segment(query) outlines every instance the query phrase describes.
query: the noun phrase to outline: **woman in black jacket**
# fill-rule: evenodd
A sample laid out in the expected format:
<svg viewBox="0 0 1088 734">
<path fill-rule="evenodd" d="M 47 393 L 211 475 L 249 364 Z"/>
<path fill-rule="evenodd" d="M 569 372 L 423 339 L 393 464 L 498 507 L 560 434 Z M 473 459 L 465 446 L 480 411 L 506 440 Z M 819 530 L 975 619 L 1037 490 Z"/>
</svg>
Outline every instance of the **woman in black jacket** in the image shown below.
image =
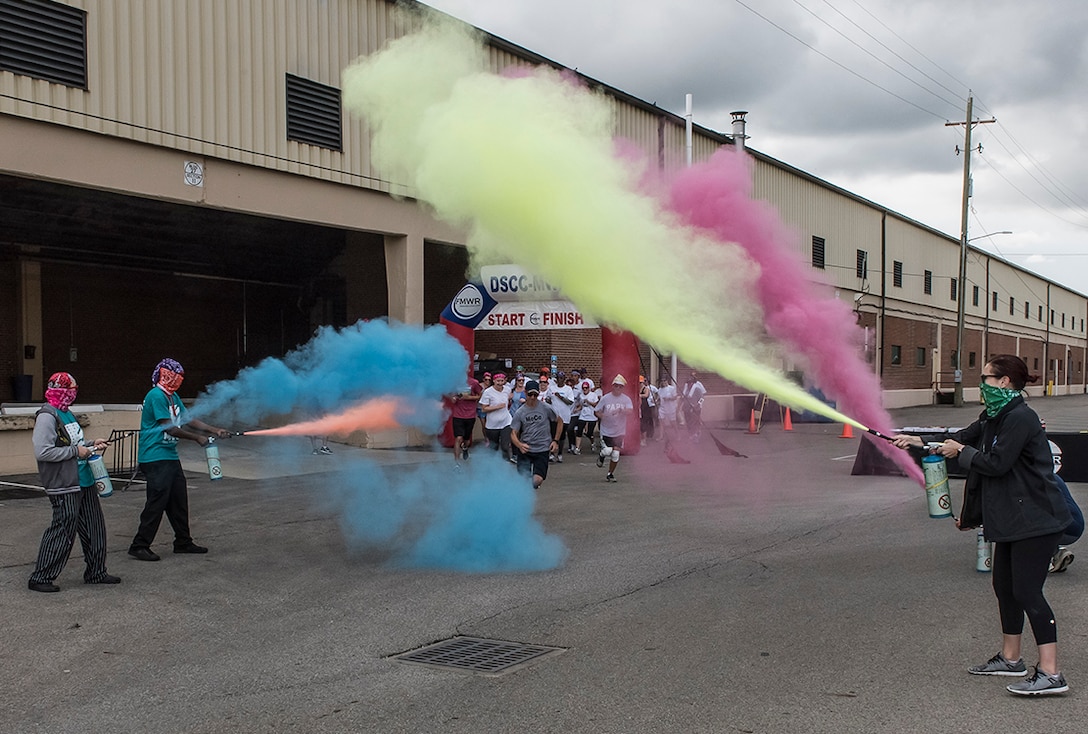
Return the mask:
<svg viewBox="0 0 1088 734">
<path fill-rule="evenodd" d="M 1007 686 L 1009 692 L 1022 695 L 1058 694 L 1069 689 L 1058 667 L 1055 617 L 1043 594 L 1043 586 L 1061 535 L 1072 519 L 1054 476 L 1051 450 L 1037 414 L 1027 406 L 1021 393 L 1027 383 L 1039 379 L 1029 375 L 1025 362 L 1013 355 L 998 355 L 986 364 L 981 375 L 981 395 L 986 408 L 977 421 L 945 441 L 935 452 L 949 459 L 955 458 L 967 473 L 964 510 L 956 524 L 963 531 L 982 524 L 987 540 L 994 542 L 992 581 L 999 608 L 1003 637 L 1001 651 L 985 663 L 968 668 L 972 675 L 1025 676 L 1028 672 L 1020 654 L 1025 613 L 1029 619 L 1038 649 L 1039 662 L 1027 680 Z M 898 435 L 892 440 L 901 448 L 924 446 L 919 436 Z M 981 517 L 969 511 L 980 499 Z"/>
</svg>

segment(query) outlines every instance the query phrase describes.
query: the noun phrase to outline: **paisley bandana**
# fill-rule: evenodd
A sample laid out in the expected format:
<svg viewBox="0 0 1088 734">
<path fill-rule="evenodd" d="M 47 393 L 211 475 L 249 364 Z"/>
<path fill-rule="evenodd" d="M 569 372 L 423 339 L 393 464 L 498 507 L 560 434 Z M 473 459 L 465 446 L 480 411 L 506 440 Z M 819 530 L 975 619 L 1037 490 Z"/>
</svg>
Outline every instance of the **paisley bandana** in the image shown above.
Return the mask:
<svg viewBox="0 0 1088 734">
<path fill-rule="evenodd" d="M 67 411 L 76 398 L 78 386 L 73 376 L 66 372 L 58 372 L 50 377 L 45 392 L 46 401 L 58 410 Z"/>
<path fill-rule="evenodd" d="M 1002 388 L 986 384 L 984 381 L 980 385 L 981 394 L 985 405 L 988 417 L 994 417 L 1010 402 L 1016 397 L 1020 395 L 1022 391 L 1012 388 Z"/>
<path fill-rule="evenodd" d="M 180 386 L 184 378 L 184 370 L 180 363 L 170 358 L 165 358 L 156 367 L 153 373 L 152 379 L 153 383 L 162 389 L 168 395 L 172 395 Z"/>
</svg>

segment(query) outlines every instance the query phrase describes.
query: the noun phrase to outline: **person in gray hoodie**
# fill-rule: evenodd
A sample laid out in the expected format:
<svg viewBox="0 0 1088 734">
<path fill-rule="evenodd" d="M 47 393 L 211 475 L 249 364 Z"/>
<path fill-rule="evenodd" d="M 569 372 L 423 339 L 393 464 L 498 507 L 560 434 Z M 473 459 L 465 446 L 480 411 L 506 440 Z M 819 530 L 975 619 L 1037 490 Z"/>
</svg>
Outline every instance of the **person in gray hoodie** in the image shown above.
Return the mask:
<svg viewBox="0 0 1088 734">
<path fill-rule="evenodd" d="M 35 568 L 28 581 L 28 589 L 40 592 L 56 592 L 60 590 L 54 582 L 65 566 L 77 535 L 80 539 L 85 563 L 84 582 L 88 584 L 118 584 L 121 578 L 108 574 L 106 567 L 106 537 L 105 524 L 93 476 L 86 462 L 93 452 L 106 449 L 107 441 L 99 439 L 87 446 L 82 429 L 70 408 L 76 397 L 78 385 L 70 373 L 58 372 L 50 378 L 45 393 L 46 403 L 36 414 L 33 443 L 40 478 L 52 507 L 52 522 L 43 534 Z"/>
</svg>

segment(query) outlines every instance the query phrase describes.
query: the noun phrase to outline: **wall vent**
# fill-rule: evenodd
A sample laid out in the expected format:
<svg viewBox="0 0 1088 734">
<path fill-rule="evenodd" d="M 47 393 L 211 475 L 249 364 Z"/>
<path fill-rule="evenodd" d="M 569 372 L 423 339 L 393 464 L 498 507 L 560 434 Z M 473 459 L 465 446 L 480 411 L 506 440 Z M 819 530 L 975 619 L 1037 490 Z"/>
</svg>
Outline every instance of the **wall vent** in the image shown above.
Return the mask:
<svg viewBox="0 0 1088 734">
<path fill-rule="evenodd" d="M 81 89 L 87 89 L 86 56 L 86 12 L 51 0 L 0 0 L 0 69 Z"/>
<path fill-rule="evenodd" d="M 340 89 L 290 74 L 286 74 L 286 99 L 287 139 L 306 143 L 338 151 L 342 151 L 341 100 Z"/>
</svg>

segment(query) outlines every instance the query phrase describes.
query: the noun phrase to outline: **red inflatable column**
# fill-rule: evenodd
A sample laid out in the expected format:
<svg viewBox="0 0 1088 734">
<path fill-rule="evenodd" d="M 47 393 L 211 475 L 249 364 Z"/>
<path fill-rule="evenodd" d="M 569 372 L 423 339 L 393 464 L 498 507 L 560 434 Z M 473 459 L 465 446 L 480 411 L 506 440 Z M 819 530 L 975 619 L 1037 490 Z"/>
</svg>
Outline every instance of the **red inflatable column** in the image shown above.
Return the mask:
<svg viewBox="0 0 1088 734">
<path fill-rule="evenodd" d="M 465 326 L 450 321 L 444 318 L 440 318 L 440 323 L 446 328 L 447 332 L 459 342 L 467 353 L 466 375 L 471 377 L 475 352 L 474 345 L 474 330 Z M 447 448 L 453 448 L 454 440 L 452 428 L 452 417 L 448 416 L 438 437 L 441 445 Z M 445 404 L 446 410 L 450 408 L 449 404 Z"/>
<path fill-rule="evenodd" d="M 605 394 L 610 390 L 613 378 L 619 373 L 628 381 L 624 391 L 630 398 L 635 409 L 628 420 L 623 453 L 629 455 L 639 454 L 640 444 L 638 380 L 640 372 L 640 363 L 637 338 L 628 331 L 618 332 L 602 327 L 601 333 L 602 345 L 602 382 L 600 387 Z"/>
</svg>

